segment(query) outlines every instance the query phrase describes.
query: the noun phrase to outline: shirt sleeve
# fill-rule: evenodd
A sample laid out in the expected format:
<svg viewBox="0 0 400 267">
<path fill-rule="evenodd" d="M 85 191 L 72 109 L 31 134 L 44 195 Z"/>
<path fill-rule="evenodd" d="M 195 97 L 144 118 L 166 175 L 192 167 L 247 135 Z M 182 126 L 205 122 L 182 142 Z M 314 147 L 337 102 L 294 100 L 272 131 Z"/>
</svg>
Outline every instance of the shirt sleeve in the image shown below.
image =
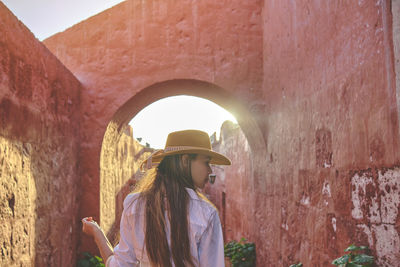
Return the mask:
<svg viewBox="0 0 400 267">
<path fill-rule="evenodd" d="M 126 215 L 125 207 L 121 218 L 120 229 L 120 240 L 118 245 L 114 249 L 114 254 L 108 258 L 106 263 L 106 267 L 125 267 L 138 266 L 135 264 L 138 264 L 135 252 L 134 253 L 133 238 L 133 222 L 131 225 L 128 221 L 133 220 L 133 215 Z"/>
<path fill-rule="evenodd" d="M 200 244 L 198 250 L 200 267 L 208 267 L 212 266 L 219 267 L 225 267 L 224 256 L 224 249 L 222 229 L 219 217 L 217 212 L 214 212 L 206 229 L 202 235 L 200 240 Z"/>
</svg>

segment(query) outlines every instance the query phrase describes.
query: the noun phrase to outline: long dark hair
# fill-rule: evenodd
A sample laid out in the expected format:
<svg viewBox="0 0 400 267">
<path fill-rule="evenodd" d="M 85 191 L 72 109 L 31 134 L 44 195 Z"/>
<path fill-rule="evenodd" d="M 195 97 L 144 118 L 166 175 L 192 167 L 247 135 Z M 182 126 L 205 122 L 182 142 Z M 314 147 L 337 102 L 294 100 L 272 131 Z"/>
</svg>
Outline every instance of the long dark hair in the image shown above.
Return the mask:
<svg viewBox="0 0 400 267">
<path fill-rule="evenodd" d="M 191 174 L 191 161 L 196 158 L 197 154 L 189 154 L 186 156 L 179 154 L 178 155 L 166 156 L 157 167 L 156 171 L 148 175 L 142 183 L 140 183 L 136 191 L 141 191 L 140 202 L 145 204 L 145 242 L 147 254 L 152 266 L 163 267 L 172 267 L 171 260 L 171 256 L 176 267 L 194 266 L 193 260 L 190 251 L 188 212 L 189 196 L 185 188 L 195 189 Z M 170 224 L 171 234 L 170 238 L 171 242 L 171 248 L 169 248 L 165 227 L 166 225 L 165 214 L 167 214 Z"/>
</svg>

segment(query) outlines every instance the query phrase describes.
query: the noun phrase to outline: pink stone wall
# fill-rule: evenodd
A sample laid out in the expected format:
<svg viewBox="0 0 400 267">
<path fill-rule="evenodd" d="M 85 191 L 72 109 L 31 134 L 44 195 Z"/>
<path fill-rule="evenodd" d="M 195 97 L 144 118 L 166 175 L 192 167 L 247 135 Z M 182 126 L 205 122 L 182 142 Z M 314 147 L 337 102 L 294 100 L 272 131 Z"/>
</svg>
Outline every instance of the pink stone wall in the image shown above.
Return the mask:
<svg viewBox="0 0 400 267">
<path fill-rule="evenodd" d="M 140 169 L 140 163 L 148 157 L 153 150 L 142 145 L 134 138 L 134 134 L 130 125 L 128 125 L 116 143 L 107 130 L 102 145 L 102 149 L 100 163 L 101 178 L 100 185 L 102 189 L 100 197 L 100 219 L 102 223 L 102 228 L 114 245 L 118 243 L 120 219 L 123 211 L 123 202 L 127 194 L 132 192 L 136 183 L 143 175 Z"/>
<path fill-rule="evenodd" d="M 80 182 L 78 170 L 79 132 L 80 83 L 32 34 L 4 5 L 0 2 L 0 266 L 72 266 L 76 258 L 76 250 L 80 225 L 78 216 L 79 204 Z"/>
<path fill-rule="evenodd" d="M 398 1 L 392 0 L 391 2 L 392 32 L 393 43 L 394 61 L 396 77 L 396 86 L 397 106 L 398 112 L 400 115 L 400 2 Z"/>
<path fill-rule="evenodd" d="M 255 216 L 255 209 L 254 205 L 255 197 L 253 193 L 255 191 L 252 172 L 252 163 L 250 147 L 244 134 L 238 125 L 226 120 L 221 127 L 221 134 L 217 141 L 212 143 L 213 150 L 217 151 L 231 158 L 232 166 L 213 166 L 213 173 L 217 175 L 215 183 L 206 185 L 204 192 L 209 198 L 218 208 L 221 221 L 223 227 L 225 243 L 234 240 L 238 241 L 243 237 L 247 239 L 251 242 L 256 239 L 254 229 L 258 226 L 254 225 L 255 221 L 251 219 Z"/>
<path fill-rule="evenodd" d="M 307 266 L 328 266 L 330 261 L 343 252 L 347 245 L 353 243 L 370 245 L 378 259 L 379 266 L 398 266 L 399 229 L 395 230 L 399 220 L 396 196 L 400 193 L 394 184 L 400 179 L 398 170 L 399 158 L 399 144 L 398 121 L 392 50 L 390 1 L 321 1 L 265 1 L 263 10 L 264 40 L 264 76 L 263 89 L 265 102 L 264 133 L 271 161 L 266 169 L 267 192 L 257 194 L 256 207 L 266 207 L 264 212 L 257 214 L 258 231 L 269 233 L 269 239 L 260 234 L 256 243 L 270 252 L 260 257 L 269 265 L 286 265 L 300 259 Z M 387 212 L 391 214 L 389 221 L 381 218 Z M 390 203 L 391 208 L 381 199 L 391 199 Z M 381 190 L 389 183 L 388 190 Z"/>
</svg>

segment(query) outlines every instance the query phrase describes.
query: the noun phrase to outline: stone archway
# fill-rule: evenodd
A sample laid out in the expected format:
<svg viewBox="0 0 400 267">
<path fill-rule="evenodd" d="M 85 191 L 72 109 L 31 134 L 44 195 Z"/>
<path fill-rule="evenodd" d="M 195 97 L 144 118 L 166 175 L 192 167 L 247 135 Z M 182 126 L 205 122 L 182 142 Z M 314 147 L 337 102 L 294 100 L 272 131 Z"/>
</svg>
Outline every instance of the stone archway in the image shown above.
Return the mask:
<svg viewBox="0 0 400 267">
<path fill-rule="evenodd" d="M 101 145 L 100 170 L 100 219 L 102 226 L 112 237 L 115 231 L 113 230 L 118 223 L 121 213 L 117 204 L 121 205 L 121 190 L 122 186 L 126 182 L 121 182 L 121 178 L 118 174 L 111 175 L 117 171 L 112 169 L 112 164 L 108 165 L 111 158 L 117 156 L 116 146 L 123 134 L 130 120 L 140 111 L 148 105 L 160 99 L 171 96 L 182 95 L 191 95 L 207 99 L 219 105 L 232 113 L 236 118 L 241 128 L 247 139 L 251 149 L 252 159 L 252 174 L 249 178 L 252 192 L 255 187 L 260 188 L 265 188 L 264 176 L 262 176 L 265 165 L 262 159 L 266 159 L 266 148 L 264 139 L 260 129 L 252 115 L 247 109 L 246 106 L 224 89 L 211 83 L 197 80 L 180 79 L 178 80 L 171 80 L 154 84 L 142 90 L 127 101 L 119 108 L 108 125 Z M 109 176 L 111 180 L 106 179 L 107 174 L 112 174 Z M 254 204 L 254 200 L 249 199 Z"/>
</svg>

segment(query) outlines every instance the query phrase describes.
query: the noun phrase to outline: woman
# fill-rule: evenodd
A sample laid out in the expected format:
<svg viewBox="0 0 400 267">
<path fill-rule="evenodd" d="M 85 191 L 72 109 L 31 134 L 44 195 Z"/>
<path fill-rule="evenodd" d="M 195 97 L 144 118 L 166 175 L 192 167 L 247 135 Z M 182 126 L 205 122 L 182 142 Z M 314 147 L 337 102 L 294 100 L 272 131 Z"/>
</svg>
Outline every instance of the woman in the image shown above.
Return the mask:
<svg viewBox="0 0 400 267">
<path fill-rule="evenodd" d="M 197 190 L 204 188 L 212 171 L 209 164 L 224 165 L 231 165 L 230 160 L 224 156 L 211 150 L 211 144 L 207 133 L 196 130 L 187 130 L 170 133 L 168 136 L 165 149 L 156 151 L 144 162 L 149 170 L 156 165 L 156 170 L 150 170 L 147 176 L 140 181 L 135 193 L 128 195 L 124 201 L 124 209 L 121 220 L 120 229 L 120 243 L 113 249 L 98 225 L 89 217 L 83 219 L 83 232 L 93 236 L 99 248 L 102 257 L 106 262 L 106 266 L 129 266 L 184 267 L 188 266 L 213 267 L 224 266 L 224 253 L 222 231 L 219 217 L 216 208 Z"/>
</svg>

